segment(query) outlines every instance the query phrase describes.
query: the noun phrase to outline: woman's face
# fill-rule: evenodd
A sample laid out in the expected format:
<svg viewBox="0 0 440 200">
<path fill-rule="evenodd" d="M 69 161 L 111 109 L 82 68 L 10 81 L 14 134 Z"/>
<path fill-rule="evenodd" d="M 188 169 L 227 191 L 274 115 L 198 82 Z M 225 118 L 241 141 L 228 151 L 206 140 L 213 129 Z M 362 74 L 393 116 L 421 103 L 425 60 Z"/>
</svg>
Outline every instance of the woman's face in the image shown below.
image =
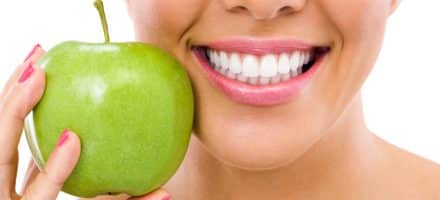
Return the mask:
<svg viewBox="0 0 440 200">
<path fill-rule="evenodd" d="M 206 149 L 223 162 L 235 167 L 258 170 L 278 167 L 293 161 L 315 142 L 320 139 L 335 122 L 357 94 L 361 86 L 374 64 L 381 45 L 387 18 L 398 2 L 391 0 L 282 0 L 261 1 L 256 0 L 128 0 L 129 11 L 134 23 L 137 40 L 155 44 L 169 51 L 181 61 L 191 78 L 195 95 L 196 113 L 194 132 Z"/>
</svg>

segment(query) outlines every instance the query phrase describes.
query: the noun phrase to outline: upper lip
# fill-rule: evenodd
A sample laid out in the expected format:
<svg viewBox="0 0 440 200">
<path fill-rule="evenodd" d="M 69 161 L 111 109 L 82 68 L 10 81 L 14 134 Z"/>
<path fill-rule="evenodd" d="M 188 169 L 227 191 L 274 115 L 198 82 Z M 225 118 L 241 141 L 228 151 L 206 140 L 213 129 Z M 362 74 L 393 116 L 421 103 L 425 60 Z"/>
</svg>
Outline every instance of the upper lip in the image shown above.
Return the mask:
<svg viewBox="0 0 440 200">
<path fill-rule="evenodd" d="M 231 39 L 223 39 L 215 41 L 210 42 L 204 45 L 195 45 L 201 47 L 199 46 L 206 47 L 212 49 L 229 52 L 234 52 L 246 54 L 252 54 L 258 56 L 268 54 L 279 54 L 287 52 L 300 51 L 309 51 L 319 47 L 324 47 L 326 46 L 315 45 L 304 42 L 299 40 L 283 39 L 260 39 L 238 38 L 233 38 Z"/>
</svg>

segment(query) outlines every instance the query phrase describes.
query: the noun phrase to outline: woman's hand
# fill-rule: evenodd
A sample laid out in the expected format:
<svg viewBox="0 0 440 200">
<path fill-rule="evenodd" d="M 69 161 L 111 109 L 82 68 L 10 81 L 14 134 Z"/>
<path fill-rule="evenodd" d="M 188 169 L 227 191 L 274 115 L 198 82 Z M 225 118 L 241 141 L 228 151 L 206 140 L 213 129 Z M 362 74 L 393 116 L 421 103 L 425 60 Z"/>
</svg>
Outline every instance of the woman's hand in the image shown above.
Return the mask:
<svg viewBox="0 0 440 200">
<path fill-rule="evenodd" d="M 33 64 L 45 53 L 38 44 L 32 51 L 26 59 L 23 64 L 19 65 L 5 86 L 0 96 L 0 145 L 2 150 L 0 156 L 0 199 L 9 199 L 46 200 L 55 199 L 67 178 L 73 169 L 79 157 L 80 149 L 80 143 L 78 137 L 71 132 L 65 131 L 57 146 L 48 160 L 44 170 L 36 175 L 34 180 L 25 190 L 23 196 L 19 196 L 15 190 L 15 185 L 18 162 L 18 144 L 23 128 L 24 119 L 41 98 L 44 90 L 45 78 L 45 72 Z"/>
<path fill-rule="evenodd" d="M 24 119 L 41 98 L 45 87 L 45 72 L 35 64 L 44 53 L 43 49 L 37 44 L 22 64 L 18 66 L 4 87 L 0 95 L 0 145 L 1 149 L 0 158 L 0 199 L 50 200 L 55 199 L 62 188 L 65 181 L 69 176 L 77 162 L 80 154 L 80 140 L 74 133 L 66 129 L 63 133 L 60 133 L 60 138 L 57 144 L 45 165 L 44 169 L 40 172 L 31 160 L 24 182 L 24 186 L 22 191 L 19 195 L 15 190 L 15 186 L 18 163 L 18 144 L 23 129 Z M 142 198 L 150 200 L 161 200 L 169 198 L 168 194 L 161 189 Z"/>
</svg>

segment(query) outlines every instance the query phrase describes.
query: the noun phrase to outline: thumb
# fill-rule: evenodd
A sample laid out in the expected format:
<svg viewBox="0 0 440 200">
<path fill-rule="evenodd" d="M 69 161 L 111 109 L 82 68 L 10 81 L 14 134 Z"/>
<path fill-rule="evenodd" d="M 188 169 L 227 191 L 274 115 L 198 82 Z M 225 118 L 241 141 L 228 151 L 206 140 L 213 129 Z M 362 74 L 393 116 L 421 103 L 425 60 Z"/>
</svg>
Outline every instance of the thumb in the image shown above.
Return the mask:
<svg viewBox="0 0 440 200">
<path fill-rule="evenodd" d="M 27 187 L 34 181 L 37 176 L 39 172 L 39 171 L 33 159 L 30 159 L 27 170 L 25 174 L 24 179 L 22 184 L 20 193 L 18 194 L 23 194 Z"/>
<path fill-rule="evenodd" d="M 133 197 L 128 200 L 171 200 L 171 196 L 163 189 L 159 189 L 151 193 L 141 197 Z"/>
<path fill-rule="evenodd" d="M 38 174 L 34 181 L 24 193 L 23 199 L 30 200 L 50 200 L 55 199 L 62 188 L 64 183 L 69 176 L 73 170 L 75 166 L 78 161 L 80 154 L 80 141 L 77 135 L 67 129 L 61 134 L 58 142 L 56 146 L 45 165 L 44 169 Z"/>
</svg>

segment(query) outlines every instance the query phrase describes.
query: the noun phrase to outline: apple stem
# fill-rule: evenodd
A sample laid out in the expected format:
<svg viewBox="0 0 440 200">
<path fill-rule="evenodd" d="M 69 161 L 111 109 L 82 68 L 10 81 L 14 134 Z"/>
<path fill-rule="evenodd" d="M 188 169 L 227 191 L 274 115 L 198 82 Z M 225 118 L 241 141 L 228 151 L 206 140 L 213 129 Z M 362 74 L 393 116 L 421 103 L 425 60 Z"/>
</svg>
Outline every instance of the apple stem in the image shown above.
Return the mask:
<svg viewBox="0 0 440 200">
<path fill-rule="evenodd" d="M 100 17 L 103 31 L 105 39 L 105 43 L 109 43 L 110 42 L 110 38 L 108 29 L 108 25 L 105 12 L 104 5 L 102 1 L 103 0 L 95 0 L 94 5 L 98 12 Z"/>
</svg>

